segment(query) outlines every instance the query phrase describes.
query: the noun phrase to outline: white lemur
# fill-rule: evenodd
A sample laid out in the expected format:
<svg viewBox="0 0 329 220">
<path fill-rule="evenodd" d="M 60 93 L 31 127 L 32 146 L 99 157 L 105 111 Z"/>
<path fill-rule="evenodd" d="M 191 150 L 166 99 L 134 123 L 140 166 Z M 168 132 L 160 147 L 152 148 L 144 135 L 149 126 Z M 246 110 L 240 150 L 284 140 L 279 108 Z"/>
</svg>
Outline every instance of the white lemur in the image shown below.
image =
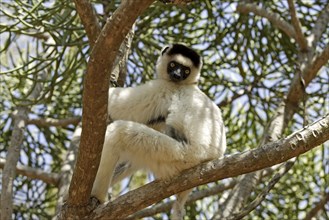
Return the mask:
<svg viewBox="0 0 329 220">
<path fill-rule="evenodd" d="M 145 169 L 150 171 L 158 178 L 166 179 L 178 174 L 182 170 L 192 167 L 203 162 L 222 157 L 226 148 L 225 130 L 220 110 L 197 86 L 202 64 L 201 57 L 193 50 L 181 44 L 175 44 L 163 48 L 157 63 L 157 78 L 142 85 L 132 88 L 110 88 L 109 93 L 108 115 L 113 122 L 107 128 L 106 135 L 99 167 L 92 191 L 92 196 L 97 198 L 102 203 L 107 200 L 107 193 L 110 186 L 139 169 Z M 172 219 L 182 219 L 184 214 L 184 206 L 190 190 L 177 194 L 177 199 L 174 205 Z"/>
</svg>

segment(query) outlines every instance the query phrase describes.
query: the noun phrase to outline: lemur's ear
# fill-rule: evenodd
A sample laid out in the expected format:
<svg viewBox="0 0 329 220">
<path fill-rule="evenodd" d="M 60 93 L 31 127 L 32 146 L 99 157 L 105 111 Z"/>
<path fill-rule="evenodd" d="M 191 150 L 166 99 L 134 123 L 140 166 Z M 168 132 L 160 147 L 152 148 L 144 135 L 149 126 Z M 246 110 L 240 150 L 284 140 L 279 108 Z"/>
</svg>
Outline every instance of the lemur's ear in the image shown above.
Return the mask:
<svg viewBox="0 0 329 220">
<path fill-rule="evenodd" d="M 163 54 L 171 47 L 167 45 L 168 46 L 164 46 L 161 50 L 161 55 L 165 55 Z"/>
</svg>

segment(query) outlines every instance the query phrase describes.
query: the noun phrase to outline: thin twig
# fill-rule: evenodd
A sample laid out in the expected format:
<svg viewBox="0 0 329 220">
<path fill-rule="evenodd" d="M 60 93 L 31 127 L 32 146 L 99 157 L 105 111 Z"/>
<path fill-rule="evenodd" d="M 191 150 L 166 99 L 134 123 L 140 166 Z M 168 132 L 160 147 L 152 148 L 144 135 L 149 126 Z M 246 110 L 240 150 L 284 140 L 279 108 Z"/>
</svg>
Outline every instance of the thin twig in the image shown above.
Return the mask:
<svg viewBox="0 0 329 220">
<path fill-rule="evenodd" d="M 41 127 L 48 127 L 52 126 L 59 127 L 65 127 L 69 125 L 75 125 L 75 126 L 81 121 L 81 117 L 74 117 L 70 118 L 62 119 L 44 118 L 34 119 L 29 119 L 25 122 L 28 124 L 32 124 Z"/>
<path fill-rule="evenodd" d="M 303 51 L 307 51 L 308 48 L 307 41 L 302 31 L 301 23 L 300 22 L 297 16 L 296 10 L 295 7 L 294 0 L 288 0 L 288 3 L 291 16 L 291 21 L 295 31 L 296 35 L 296 40 L 299 46 L 300 46 L 300 49 L 303 53 Z"/>
</svg>

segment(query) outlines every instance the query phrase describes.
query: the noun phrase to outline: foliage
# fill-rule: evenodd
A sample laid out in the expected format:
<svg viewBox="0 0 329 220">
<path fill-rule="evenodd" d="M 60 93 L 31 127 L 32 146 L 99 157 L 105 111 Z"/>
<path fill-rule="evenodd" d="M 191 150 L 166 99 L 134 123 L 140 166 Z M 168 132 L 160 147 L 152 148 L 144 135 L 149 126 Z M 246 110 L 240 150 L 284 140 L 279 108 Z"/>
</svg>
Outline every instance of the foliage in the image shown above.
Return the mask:
<svg viewBox="0 0 329 220">
<path fill-rule="evenodd" d="M 256 147 L 259 143 L 265 127 L 288 92 L 291 81 L 296 71 L 298 48 L 295 42 L 275 27 L 266 19 L 252 14 L 243 15 L 236 12 L 237 3 L 208 0 L 184 6 L 165 5 L 157 1 L 137 20 L 131 54 L 129 58 L 126 86 L 133 86 L 153 78 L 156 61 L 159 51 L 163 45 L 175 42 L 183 42 L 197 49 L 203 57 L 204 66 L 199 87 L 217 103 L 222 109 L 227 130 L 228 154 Z M 83 87 L 83 78 L 90 51 L 83 27 L 78 17 L 73 3 L 69 1 L 2 0 L 1 4 L 0 31 L 1 42 L 0 85 L 1 90 L 0 101 L 0 157 L 5 158 L 13 127 L 13 114 L 19 105 L 30 107 L 29 119 L 42 118 L 50 118 L 63 119 L 75 116 L 81 116 L 81 99 Z M 280 181 L 257 209 L 248 215 L 250 219 L 290 219 L 303 218 L 319 199 L 319 193 L 328 192 L 329 177 L 329 144 L 326 144 L 301 157 L 291 171 Z M 66 150 L 69 146 L 74 126 L 62 127 L 43 127 L 30 124 L 26 128 L 19 164 L 52 172 L 59 172 Z M 15 218 L 25 219 L 50 218 L 54 213 L 56 202 L 56 187 L 46 184 L 39 180 L 31 180 L 23 176 L 17 176 L 15 183 Z M 309 123 L 329 112 L 329 65 L 327 64 L 307 88 L 307 100 L 286 129 L 286 134 L 302 127 L 305 117 Z M 296 8 L 303 27 L 308 35 L 318 15 L 327 3 L 323 1 L 298 1 Z M 218 198 L 227 196 L 227 191 L 220 195 L 205 199 L 187 208 L 187 213 L 196 218 L 209 218 L 223 200 Z M 289 20 L 290 16 L 286 0 L 279 0 L 274 3 L 266 1 L 259 2 L 259 4 Z M 99 18 L 105 18 L 107 13 L 112 13 L 118 4 L 117 0 L 107 4 L 102 1 L 93 1 Z M 320 50 L 329 45 L 329 25 L 316 48 Z M 29 95 L 37 85 L 41 85 L 42 91 L 37 99 L 30 100 Z M 265 184 L 259 184 L 256 193 L 263 188 Z M 329 218 L 324 212 L 318 218 Z M 266 183 L 269 177 L 264 177 L 262 182 Z"/>
</svg>

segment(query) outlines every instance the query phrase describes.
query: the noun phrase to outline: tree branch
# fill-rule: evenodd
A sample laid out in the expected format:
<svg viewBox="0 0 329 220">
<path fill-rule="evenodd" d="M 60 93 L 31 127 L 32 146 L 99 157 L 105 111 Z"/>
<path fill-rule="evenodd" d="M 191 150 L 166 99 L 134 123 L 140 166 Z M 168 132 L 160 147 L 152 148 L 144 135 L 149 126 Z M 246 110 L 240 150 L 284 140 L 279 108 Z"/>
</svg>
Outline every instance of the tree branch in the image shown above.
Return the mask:
<svg viewBox="0 0 329 220">
<path fill-rule="evenodd" d="M 292 84 L 296 86 L 291 86 L 287 96 L 287 100 L 286 102 L 297 107 L 299 102 L 303 96 L 305 88 L 306 88 L 311 81 L 313 79 L 314 79 L 320 69 L 328 62 L 329 58 L 329 44 L 322 52 L 315 56 L 313 58 L 311 61 L 306 60 L 301 64 L 303 67 L 300 74 L 295 74 Z M 313 54 L 313 51 L 308 52 Z"/>
<path fill-rule="evenodd" d="M 176 177 L 169 181 L 155 181 L 130 192 L 120 197 L 103 207 L 98 208 L 92 213 L 96 219 L 108 218 L 106 219 L 121 219 L 141 209 L 170 196 L 194 187 L 211 182 L 259 170 L 281 163 L 306 152 L 329 140 L 329 115 L 326 115 L 325 117 L 283 139 L 270 143 L 254 149 L 228 156 L 224 158 L 205 163 L 183 172 L 180 176 Z"/>
<path fill-rule="evenodd" d="M 141 0 L 139 1 L 122 1 L 119 7 L 109 19 L 102 30 L 92 51 L 87 68 L 87 72 L 84 83 L 83 100 L 82 131 L 77 161 L 70 186 L 68 199 L 60 217 L 65 218 L 78 218 L 83 216 L 88 211 L 81 208 L 88 204 L 90 194 L 93 183 L 99 164 L 106 128 L 108 92 L 109 86 L 109 76 L 112 69 L 120 46 L 131 27 L 137 18 L 154 0 Z"/>
<path fill-rule="evenodd" d="M 29 109 L 28 105 L 32 105 L 30 101 L 23 101 L 21 106 L 17 106 L 15 111 L 13 115 L 13 131 L 10 140 L 10 144 L 7 153 L 6 158 L 6 162 L 4 165 L 2 176 L 2 183 L 1 200 L 0 211 L 2 219 L 11 219 L 13 209 L 12 205 L 13 195 L 13 184 L 16 174 L 16 167 L 20 154 L 21 147 L 24 139 L 24 134 L 26 127 L 26 119 L 28 116 Z M 28 95 L 27 100 L 36 100 L 40 94 L 43 88 L 42 82 L 38 82 L 32 89 L 31 93 Z M 41 79 L 45 79 L 47 75 L 45 72 L 41 72 L 37 77 Z"/>
<path fill-rule="evenodd" d="M 295 34 L 297 43 L 299 46 L 301 51 L 307 51 L 308 48 L 307 41 L 302 31 L 301 23 L 300 22 L 297 16 L 296 9 L 295 10 L 294 0 L 288 0 L 288 3 L 291 16 L 291 21 L 295 31 L 296 35 Z"/>
<path fill-rule="evenodd" d="M 287 22 L 277 14 L 266 10 L 254 4 L 238 4 L 238 5 L 236 10 L 241 13 L 244 14 L 253 13 L 256 15 L 266 18 L 276 27 L 284 32 L 291 38 L 292 38 L 296 40 L 296 33 L 293 27 Z"/>
<path fill-rule="evenodd" d="M 321 37 L 321 35 L 325 29 L 328 24 L 327 20 L 329 19 L 329 4 L 328 4 L 318 18 L 312 30 L 312 34 L 306 40 L 313 45 L 312 46 L 307 53 L 300 53 L 299 56 L 299 73 L 295 75 L 292 81 L 293 86 L 291 86 L 287 96 L 286 102 L 291 105 L 297 107 L 302 97 L 303 98 L 305 93 L 305 89 L 311 81 L 316 75 L 322 66 L 323 66 L 328 62 L 329 58 L 329 45 L 321 52 L 317 56 L 316 51 L 316 45 Z"/>
<path fill-rule="evenodd" d="M 16 166 L 19 158 L 21 146 L 23 142 L 24 138 L 24 133 L 26 126 L 25 120 L 27 117 L 28 111 L 28 107 L 17 107 L 17 111 L 14 114 L 14 125 L 12 135 L 10 141 L 10 146 L 7 153 L 6 158 L 6 162 L 4 165 L 2 176 L 2 180 L 1 203 L 1 215 L 3 219 L 11 219 L 12 212 L 13 184 L 16 174 Z"/>
<path fill-rule="evenodd" d="M 52 184 L 53 185 L 58 186 L 59 176 L 57 173 L 52 173 L 46 172 L 42 170 L 20 165 L 17 165 L 16 168 L 16 172 L 17 174 L 25 176 L 31 179 L 38 179 L 48 184 Z M 1 158 L 0 159 L 0 169 L 3 169 L 6 162 L 6 160 Z"/>
<path fill-rule="evenodd" d="M 27 119 L 26 123 L 28 124 L 32 124 L 41 127 L 48 127 L 52 126 L 61 127 L 65 127 L 71 124 L 76 126 L 81 120 L 81 117 L 71 117 L 73 118 L 59 119 L 47 118 L 31 119 Z"/>
<path fill-rule="evenodd" d="M 101 31 L 101 27 L 98 20 L 93 7 L 91 3 L 87 0 L 74 0 L 75 6 L 84 27 L 89 40 L 89 43 L 92 49 L 95 44 L 97 39 Z"/>
<path fill-rule="evenodd" d="M 202 190 L 193 192 L 188 198 L 186 204 L 188 205 L 196 201 L 222 192 L 228 189 L 230 189 L 234 187 L 234 185 L 238 182 L 234 179 L 233 179 L 228 182 L 224 183 L 221 183 L 213 187 L 211 187 L 207 189 Z M 170 201 L 166 203 L 161 203 L 153 206 L 153 207 L 142 210 L 135 213 L 134 214 L 129 216 L 126 220 L 139 219 L 146 217 L 153 216 L 156 214 L 165 212 L 170 211 L 174 202 L 175 201 Z"/>
<path fill-rule="evenodd" d="M 238 182 L 236 178 L 232 178 L 229 182 L 219 183 L 219 184 L 209 188 L 202 190 L 198 190 L 192 193 L 189 197 L 186 203 L 188 205 L 189 205 L 201 199 L 214 195 L 224 192 L 225 190 L 232 189 Z M 161 203 L 154 206 L 137 212 L 129 216 L 126 220 L 139 219 L 146 217 L 153 216 L 159 213 L 167 212 L 171 209 L 174 202 L 175 201 L 170 201 L 166 203 Z M 263 177 L 267 176 L 272 175 L 275 170 L 276 169 L 272 168 L 276 166 L 272 166 L 272 167 L 267 168 L 263 174 Z"/>
</svg>

